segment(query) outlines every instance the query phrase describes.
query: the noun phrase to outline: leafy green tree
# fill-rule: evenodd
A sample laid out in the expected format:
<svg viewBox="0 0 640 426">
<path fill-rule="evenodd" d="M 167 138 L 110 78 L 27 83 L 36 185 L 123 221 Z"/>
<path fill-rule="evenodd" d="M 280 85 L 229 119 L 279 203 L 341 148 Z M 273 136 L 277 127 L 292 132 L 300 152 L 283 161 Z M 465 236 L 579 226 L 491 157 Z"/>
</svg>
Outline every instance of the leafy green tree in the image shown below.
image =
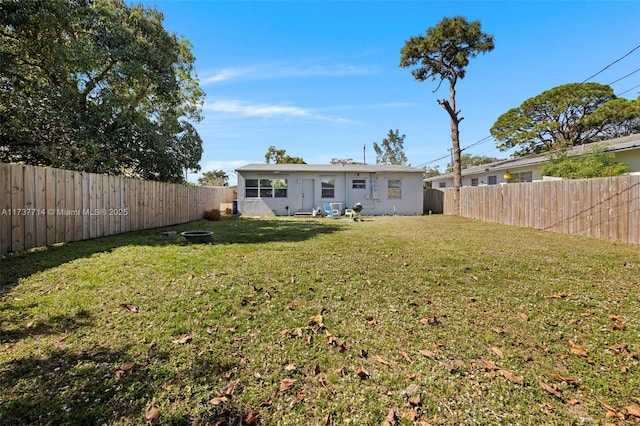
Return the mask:
<svg viewBox="0 0 640 426">
<path fill-rule="evenodd" d="M 376 154 L 376 164 L 395 164 L 399 165 L 407 163 L 407 158 L 404 152 L 404 143 L 405 135 L 400 135 L 398 130 L 394 131 L 390 129 L 385 139 L 383 139 L 380 145 L 374 142 L 373 147 Z"/>
<path fill-rule="evenodd" d="M 512 109 L 501 115 L 491 128 L 491 134 L 499 142 L 498 147 L 503 150 L 519 147 L 514 155 L 518 156 L 549 151 L 560 147 L 581 145 L 612 137 L 621 136 L 637 132 L 640 121 L 640 102 L 616 99 L 611 87 L 597 83 L 572 83 L 555 87 L 525 101 L 518 107 Z"/>
<path fill-rule="evenodd" d="M 583 121 L 585 126 L 591 128 L 595 128 L 599 130 L 599 137 L 602 139 L 608 139 L 625 136 L 636 133 L 640 133 L 640 97 L 632 101 L 622 98 L 617 98 L 609 101 L 600 106 L 595 112 L 585 117 Z"/>
<path fill-rule="evenodd" d="M 202 186 L 228 186 L 228 182 L 229 178 L 227 174 L 222 170 L 216 170 L 214 171 L 208 171 L 203 173 L 198 179 L 198 184 Z"/>
<path fill-rule="evenodd" d="M 554 155 L 551 160 L 540 167 L 540 174 L 547 176 L 551 176 L 572 179 L 604 177 L 610 177 L 622 175 L 629 171 L 629 167 L 624 163 L 615 161 L 615 155 L 611 152 L 606 152 L 601 147 L 590 152 L 579 155 L 569 156 L 565 150 L 561 150 L 558 154 Z"/>
<path fill-rule="evenodd" d="M 177 182 L 183 181 L 185 170 L 198 171 L 202 150 L 202 142 L 193 124 L 199 121 L 204 94 L 201 90 L 193 66 L 194 60 L 189 42 L 167 32 L 162 25 L 163 15 L 154 9 L 124 4 L 122 0 L 69 1 L 65 0 L 4 0 L 0 5 L 0 161 L 11 162 L 23 161 L 32 164 Z"/>
<path fill-rule="evenodd" d="M 266 164 L 274 163 L 275 164 L 306 164 L 301 157 L 293 157 L 286 154 L 286 150 L 282 149 L 276 149 L 275 146 L 270 146 L 267 151 L 265 155 L 265 160 Z"/>
<path fill-rule="evenodd" d="M 464 78 L 469 59 L 493 50 L 494 46 L 494 40 L 492 36 L 481 31 L 481 25 L 479 21 L 468 22 L 462 15 L 451 18 L 445 18 L 436 26 L 428 29 L 425 36 L 416 36 L 409 39 L 401 50 L 400 67 L 410 67 L 419 66 L 411 72 L 415 79 L 421 82 L 427 80 L 438 81 L 436 92 L 445 80 L 449 83 L 449 99 L 439 99 L 438 103 L 444 108 L 450 118 L 451 136 L 453 155 L 454 189 L 454 210 L 459 213 L 459 192 L 462 182 L 460 157 L 461 153 L 459 137 L 459 124 L 464 119 L 460 115 L 461 110 L 457 109 L 456 102 L 456 85 L 459 79 Z"/>
<path fill-rule="evenodd" d="M 330 160 L 330 164 L 363 164 L 361 163 L 356 161 L 351 158 L 333 158 Z"/>
<path fill-rule="evenodd" d="M 468 154 L 462 154 L 460 160 L 462 169 L 466 169 L 470 167 L 486 164 L 493 163 L 501 160 L 500 158 L 489 156 L 476 155 Z M 453 167 L 451 163 L 447 164 L 446 173 L 450 173 L 453 171 Z"/>
</svg>

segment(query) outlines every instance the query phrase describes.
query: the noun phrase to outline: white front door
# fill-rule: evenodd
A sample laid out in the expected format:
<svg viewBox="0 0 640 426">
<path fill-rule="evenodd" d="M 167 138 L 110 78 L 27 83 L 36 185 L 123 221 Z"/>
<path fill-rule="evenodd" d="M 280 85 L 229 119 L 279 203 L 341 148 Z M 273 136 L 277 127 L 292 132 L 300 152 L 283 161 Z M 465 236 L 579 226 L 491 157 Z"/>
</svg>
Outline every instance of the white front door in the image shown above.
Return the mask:
<svg viewBox="0 0 640 426">
<path fill-rule="evenodd" d="M 303 179 L 302 190 L 302 211 L 311 211 L 315 207 L 314 192 L 314 179 Z"/>
</svg>

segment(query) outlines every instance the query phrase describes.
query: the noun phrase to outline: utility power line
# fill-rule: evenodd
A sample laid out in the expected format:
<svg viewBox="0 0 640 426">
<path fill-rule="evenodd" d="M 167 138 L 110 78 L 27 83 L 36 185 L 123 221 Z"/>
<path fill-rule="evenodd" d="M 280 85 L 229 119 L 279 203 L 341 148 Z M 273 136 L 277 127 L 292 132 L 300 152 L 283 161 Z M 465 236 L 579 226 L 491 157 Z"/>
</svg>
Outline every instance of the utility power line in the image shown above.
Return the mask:
<svg viewBox="0 0 640 426">
<path fill-rule="evenodd" d="M 621 57 L 612 62 L 596 73 L 581 82 L 584 83 L 590 80 L 594 77 L 605 71 L 607 69 L 616 63 L 628 56 L 636 50 L 640 48 L 640 44 Z"/>
<path fill-rule="evenodd" d="M 640 71 L 640 68 L 639 68 L 624 76 L 608 84 L 609 86 L 613 85 L 613 84 L 618 82 Z"/>
</svg>

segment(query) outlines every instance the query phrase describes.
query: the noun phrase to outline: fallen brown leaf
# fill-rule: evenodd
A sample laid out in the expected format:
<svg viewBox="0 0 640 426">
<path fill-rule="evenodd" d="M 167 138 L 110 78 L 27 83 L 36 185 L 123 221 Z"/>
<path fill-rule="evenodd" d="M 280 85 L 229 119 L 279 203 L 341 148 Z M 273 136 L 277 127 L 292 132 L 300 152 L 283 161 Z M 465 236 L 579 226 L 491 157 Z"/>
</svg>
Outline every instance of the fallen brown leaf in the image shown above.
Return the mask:
<svg viewBox="0 0 640 426">
<path fill-rule="evenodd" d="M 399 351 L 400 355 L 409 363 L 411 363 L 413 362 L 409 355 L 404 351 Z"/>
<path fill-rule="evenodd" d="M 333 417 L 331 413 L 329 413 L 325 418 L 322 424 L 322 426 L 334 426 Z"/>
<path fill-rule="evenodd" d="M 139 312 L 139 308 L 135 306 L 132 304 L 123 303 L 119 305 L 120 307 L 128 310 L 132 312 L 137 313 Z"/>
<path fill-rule="evenodd" d="M 435 356 L 433 352 L 427 349 L 423 349 L 425 350 L 419 350 L 418 352 L 425 357 L 430 358 L 434 358 Z"/>
<path fill-rule="evenodd" d="M 372 325 L 376 325 L 378 324 L 376 318 L 375 318 L 371 316 L 368 316 L 364 318 L 366 322 Z"/>
<path fill-rule="evenodd" d="M 298 368 L 297 367 L 295 364 L 291 363 L 284 366 L 284 368 L 285 371 L 294 371 Z"/>
<path fill-rule="evenodd" d="M 253 410 L 251 410 L 244 414 L 244 415 L 241 420 L 241 425 L 246 426 L 255 426 L 259 424 L 260 424 L 260 415 L 257 411 Z"/>
<path fill-rule="evenodd" d="M 573 353 L 580 356 L 585 356 L 585 358 L 588 354 L 587 349 L 582 346 L 578 344 L 577 344 L 571 340 L 569 340 L 568 343 L 570 347 L 572 353 Z"/>
<path fill-rule="evenodd" d="M 135 366 L 135 362 L 134 362 L 123 365 L 120 369 L 119 369 L 114 372 L 116 379 L 119 379 L 128 375 L 132 372 Z"/>
<path fill-rule="evenodd" d="M 500 374 L 508 380 L 516 384 L 523 385 L 524 383 L 524 379 L 506 370 L 499 369 L 498 372 Z"/>
<path fill-rule="evenodd" d="M 356 373 L 361 379 L 365 379 L 371 376 L 369 374 L 368 372 L 363 366 L 359 366 L 357 371 Z"/>
<path fill-rule="evenodd" d="M 239 379 L 234 380 L 229 382 L 225 385 L 218 391 L 219 395 L 224 396 L 231 396 L 235 391 L 236 387 L 239 382 Z"/>
<path fill-rule="evenodd" d="M 558 398 L 561 398 L 561 394 L 559 393 L 557 389 L 541 381 L 538 382 L 538 383 L 541 388 L 551 394 Z"/>
<path fill-rule="evenodd" d="M 562 292 L 554 294 L 550 296 L 549 297 L 549 298 L 553 298 L 558 299 L 565 298 L 569 295 L 565 292 Z"/>
<path fill-rule="evenodd" d="M 213 398 L 208 402 L 211 404 L 216 406 L 228 401 L 228 398 L 225 396 L 218 396 Z"/>
<path fill-rule="evenodd" d="M 493 361 L 482 359 L 480 360 L 483 365 L 484 369 L 488 371 L 494 371 L 499 370 L 499 369 L 496 364 Z"/>
<path fill-rule="evenodd" d="M 145 420 L 146 418 L 148 426 L 153 426 L 157 425 L 159 416 L 159 413 L 157 408 L 153 406 L 148 406 L 145 411 Z"/>
<path fill-rule="evenodd" d="M 528 321 L 529 319 L 528 315 L 524 313 L 519 313 L 518 316 L 524 321 Z"/>
<path fill-rule="evenodd" d="M 628 415 L 640 418 L 640 406 L 632 405 L 627 405 L 629 406 L 625 406 L 625 407 L 627 414 Z"/>
<path fill-rule="evenodd" d="M 375 356 L 375 357 L 377 361 L 385 365 L 391 365 L 391 363 L 389 361 L 385 360 L 381 357 L 378 355 Z"/>
<path fill-rule="evenodd" d="M 384 426 L 390 426 L 395 424 L 397 420 L 397 416 L 395 411 L 392 407 L 388 412 L 387 415 L 383 421 L 381 425 Z"/>
<path fill-rule="evenodd" d="M 577 384 L 577 379 L 566 377 L 556 374 L 555 374 L 551 376 L 554 380 L 561 382 L 564 382 L 568 384 L 573 385 Z"/>
<path fill-rule="evenodd" d="M 312 316 L 309 321 L 308 325 L 311 326 L 316 326 L 319 328 L 324 328 L 323 320 L 323 316 L 321 314 L 317 314 L 319 315 Z"/>
<path fill-rule="evenodd" d="M 280 381 L 279 391 L 280 393 L 284 393 L 290 389 L 294 385 L 296 381 L 295 379 L 291 379 L 285 378 Z"/>
<path fill-rule="evenodd" d="M 503 353 L 498 347 L 494 346 L 490 348 L 490 351 L 499 358 L 504 358 L 504 354 Z"/>
<path fill-rule="evenodd" d="M 185 334 L 174 340 L 173 339 L 173 343 L 178 344 L 186 344 L 190 343 L 193 339 L 193 337 L 189 334 Z"/>
</svg>

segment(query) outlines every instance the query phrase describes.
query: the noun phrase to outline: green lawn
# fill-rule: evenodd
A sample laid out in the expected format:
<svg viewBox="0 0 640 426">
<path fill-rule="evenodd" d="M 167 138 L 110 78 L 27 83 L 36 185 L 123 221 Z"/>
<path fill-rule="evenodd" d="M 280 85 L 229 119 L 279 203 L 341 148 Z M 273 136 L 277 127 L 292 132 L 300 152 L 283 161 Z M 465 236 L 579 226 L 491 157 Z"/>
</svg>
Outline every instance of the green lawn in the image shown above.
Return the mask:
<svg viewBox="0 0 640 426">
<path fill-rule="evenodd" d="M 365 217 L 363 222 L 322 219 L 231 219 L 182 225 L 171 230 L 214 230 L 214 244 L 194 245 L 161 236 L 161 229 L 57 246 L 1 259 L 0 302 L 0 424 L 142 424 L 149 423 L 182 425 L 271 424 L 293 425 L 468 424 L 640 424 L 640 247 L 435 215 L 416 217 Z"/>
</svg>

